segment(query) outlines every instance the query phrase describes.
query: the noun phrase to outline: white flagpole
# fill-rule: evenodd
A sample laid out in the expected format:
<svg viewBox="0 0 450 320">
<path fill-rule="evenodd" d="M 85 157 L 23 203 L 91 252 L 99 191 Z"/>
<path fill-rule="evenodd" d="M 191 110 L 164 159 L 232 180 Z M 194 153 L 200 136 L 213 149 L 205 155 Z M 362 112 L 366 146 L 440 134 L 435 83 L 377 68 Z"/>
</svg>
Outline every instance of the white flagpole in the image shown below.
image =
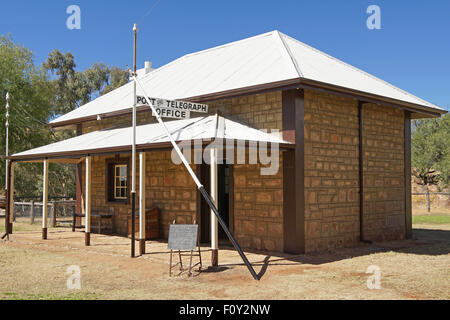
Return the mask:
<svg viewBox="0 0 450 320">
<path fill-rule="evenodd" d="M 134 80 L 133 111 L 132 117 L 133 133 L 132 156 L 132 198 L 131 231 L 131 257 L 134 258 L 135 256 L 135 224 L 136 196 L 136 103 L 137 99 L 136 90 L 136 83 Z M 137 24 L 134 24 L 133 30 L 134 36 L 134 74 L 133 72 L 134 77 L 137 77 L 137 30 Z"/>
<path fill-rule="evenodd" d="M 7 207 L 5 217 L 5 233 L 9 241 L 9 235 L 11 231 L 10 226 L 11 206 L 13 208 L 15 204 L 11 204 L 10 199 L 11 199 L 9 187 L 9 161 L 10 160 L 6 159 L 5 164 L 5 192 Z M 6 94 L 6 119 L 5 123 L 6 133 L 6 157 L 10 156 L 9 155 L 9 108 L 10 108 L 9 104 L 10 96 L 8 91 Z"/>
<path fill-rule="evenodd" d="M 6 120 L 5 124 L 6 132 L 6 157 L 10 156 L 9 155 L 9 98 L 10 100 L 9 92 L 7 92 L 6 95 Z M 8 168 L 9 160 L 6 160 L 5 171 L 5 193 L 8 188 Z"/>
</svg>

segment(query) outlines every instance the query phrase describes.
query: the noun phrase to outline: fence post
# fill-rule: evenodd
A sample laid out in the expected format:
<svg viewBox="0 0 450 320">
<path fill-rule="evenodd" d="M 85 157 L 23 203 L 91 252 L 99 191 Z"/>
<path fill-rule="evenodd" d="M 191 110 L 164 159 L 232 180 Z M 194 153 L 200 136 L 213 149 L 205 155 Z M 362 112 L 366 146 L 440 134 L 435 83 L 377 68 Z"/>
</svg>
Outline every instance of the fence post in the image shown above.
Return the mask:
<svg viewBox="0 0 450 320">
<path fill-rule="evenodd" d="M 56 216 L 55 203 L 53 200 L 51 203 L 51 207 L 52 223 L 52 227 L 55 228 L 56 226 Z"/>
<path fill-rule="evenodd" d="M 31 224 L 34 224 L 35 215 L 34 208 L 35 210 L 34 205 L 34 200 L 31 200 L 31 204 L 30 215 Z"/>
<path fill-rule="evenodd" d="M 431 211 L 430 199 L 430 195 L 428 187 L 427 186 L 426 194 L 427 206 L 427 210 L 429 214 Z"/>
<path fill-rule="evenodd" d="M 62 206 L 63 210 L 63 216 L 66 217 L 67 210 L 65 209 L 67 208 L 66 204 L 66 200 L 63 200 L 64 204 L 63 202 L 63 208 Z"/>
</svg>

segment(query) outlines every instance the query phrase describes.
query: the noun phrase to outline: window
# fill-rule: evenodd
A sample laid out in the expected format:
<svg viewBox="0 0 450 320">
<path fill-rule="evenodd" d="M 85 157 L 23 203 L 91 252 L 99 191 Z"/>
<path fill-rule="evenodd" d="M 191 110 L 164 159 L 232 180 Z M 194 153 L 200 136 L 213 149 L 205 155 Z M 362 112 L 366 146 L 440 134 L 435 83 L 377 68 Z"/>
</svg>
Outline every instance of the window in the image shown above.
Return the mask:
<svg viewBox="0 0 450 320">
<path fill-rule="evenodd" d="M 128 158 L 121 158 L 117 157 L 114 159 L 106 159 L 106 182 L 105 180 L 106 188 L 106 202 L 116 202 L 128 204 L 129 200 L 129 178 L 130 174 L 129 169 L 129 164 L 130 162 Z"/>
<path fill-rule="evenodd" d="M 114 194 L 114 198 L 117 200 L 126 200 L 127 198 L 128 182 L 127 170 L 128 172 L 128 166 L 126 165 L 115 165 L 115 177 Z"/>
</svg>

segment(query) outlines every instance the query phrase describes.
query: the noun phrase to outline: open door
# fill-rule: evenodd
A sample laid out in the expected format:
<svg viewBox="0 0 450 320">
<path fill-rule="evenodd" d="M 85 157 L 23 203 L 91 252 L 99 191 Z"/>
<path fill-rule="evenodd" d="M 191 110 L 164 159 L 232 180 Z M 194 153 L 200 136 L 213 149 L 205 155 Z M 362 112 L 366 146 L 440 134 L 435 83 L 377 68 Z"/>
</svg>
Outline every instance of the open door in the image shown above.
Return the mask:
<svg viewBox="0 0 450 320">
<path fill-rule="evenodd" d="M 234 232 L 233 216 L 232 212 L 233 204 L 232 186 L 233 182 L 232 175 L 232 171 L 233 167 L 230 165 L 218 165 L 218 209 L 221 216 L 232 233 Z M 201 200 L 201 219 L 200 228 L 201 242 L 206 244 L 211 242 L 210 225 L 211 219 L 211 215 L 209 207 L 204 199 Z M 206 190 L 210 191 L 210 166 L 205 164 L 201 165 L 201 179 L 200 179 Z M 229 241 L 222 227 L 219 224 L 219 241 L 228 245 Z"/>
</svg>

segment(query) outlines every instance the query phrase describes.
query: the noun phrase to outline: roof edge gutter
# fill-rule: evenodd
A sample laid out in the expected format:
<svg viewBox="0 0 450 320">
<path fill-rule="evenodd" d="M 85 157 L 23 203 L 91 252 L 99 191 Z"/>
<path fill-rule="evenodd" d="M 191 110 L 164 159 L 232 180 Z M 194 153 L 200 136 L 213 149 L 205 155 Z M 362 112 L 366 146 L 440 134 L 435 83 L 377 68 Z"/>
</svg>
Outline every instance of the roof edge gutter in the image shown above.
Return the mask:
<svg viewBox="0 0 450 320">
<path fill-rule="evenodd" d="M 425 106 L 406 102 L 373 94 L 338 86 L 328 84 L 308 79 L 301 79 L 299 87 L 316 91 L 320 91 L 332 94 L 335 94 L 351 98 L 354 98 L 364 102 L 379 104 L 396 108 L 400 108 L 415 113 L 421 113 L 437 117 L 448 113 L 448 111 L 435 109 Z"/>
<path fill-rule="evenodd" d="M 414 113 L 422 113 L 434 117 L 438 117 L 448 113 L 448 111 L 435 109 L 425 106 L 406 102 L 360 91 L 338 86 L 303 78 L 295 78 L 293 79 L 279 81 L 261 85 L 257 85 L 243 88 L 235 89 L 209 94 L 183 98 L 177 100 L 184 100 L 199 103 L 212 102 L 225 99 L 229 99 L 257 94 L 267 93 L 280 90 L 286 90 L 300 88 L 326 92 L 332 94 L 342 95 L 348 97 L 372 103 L 380 104 L 392 107 L 405 109 Z M 48 124 L 50 127 L 55 128 L 73 125 L 97 120 L 99 115 L 101 119 L 106 119 L 114 117 L 131 115 L 132 108 L 128 108 L 112 112 L 64 121 Z M 148 107 L 143 106 L 137 108 L 137 113 L 149 112 Z"/>
<path fill-rule="evenodd" d="M 14 155 L 6 157 L 6 159 L 16 162 L 36 162 L 45 160 L 80 159 L 89 156 L 104 156 L 120 154 L 132 154 L 131 146 L 123 146 L 121 147 L 115 147 L 86 150 L 80 150 L 61 152 L 50 154 L 20 155 Z M 162 143 L 139 145 L 136 146 L 138 152 L 151 152 L 172 150 L 172 146 L 170 142 L 162 142 Z M 290 143 L 279 143 L 280 149 L 285 150 L 295 148 L 295 145 Z M 210 141 L 206 140 L 203 141 L 202 145 L 205 146 L 215 139 L 211 139 Z M 249 146 L 249 141 L 246 141 L 244 145 Z M 190 142 L 193 143 L 194 139 Z"/>
</svg>

